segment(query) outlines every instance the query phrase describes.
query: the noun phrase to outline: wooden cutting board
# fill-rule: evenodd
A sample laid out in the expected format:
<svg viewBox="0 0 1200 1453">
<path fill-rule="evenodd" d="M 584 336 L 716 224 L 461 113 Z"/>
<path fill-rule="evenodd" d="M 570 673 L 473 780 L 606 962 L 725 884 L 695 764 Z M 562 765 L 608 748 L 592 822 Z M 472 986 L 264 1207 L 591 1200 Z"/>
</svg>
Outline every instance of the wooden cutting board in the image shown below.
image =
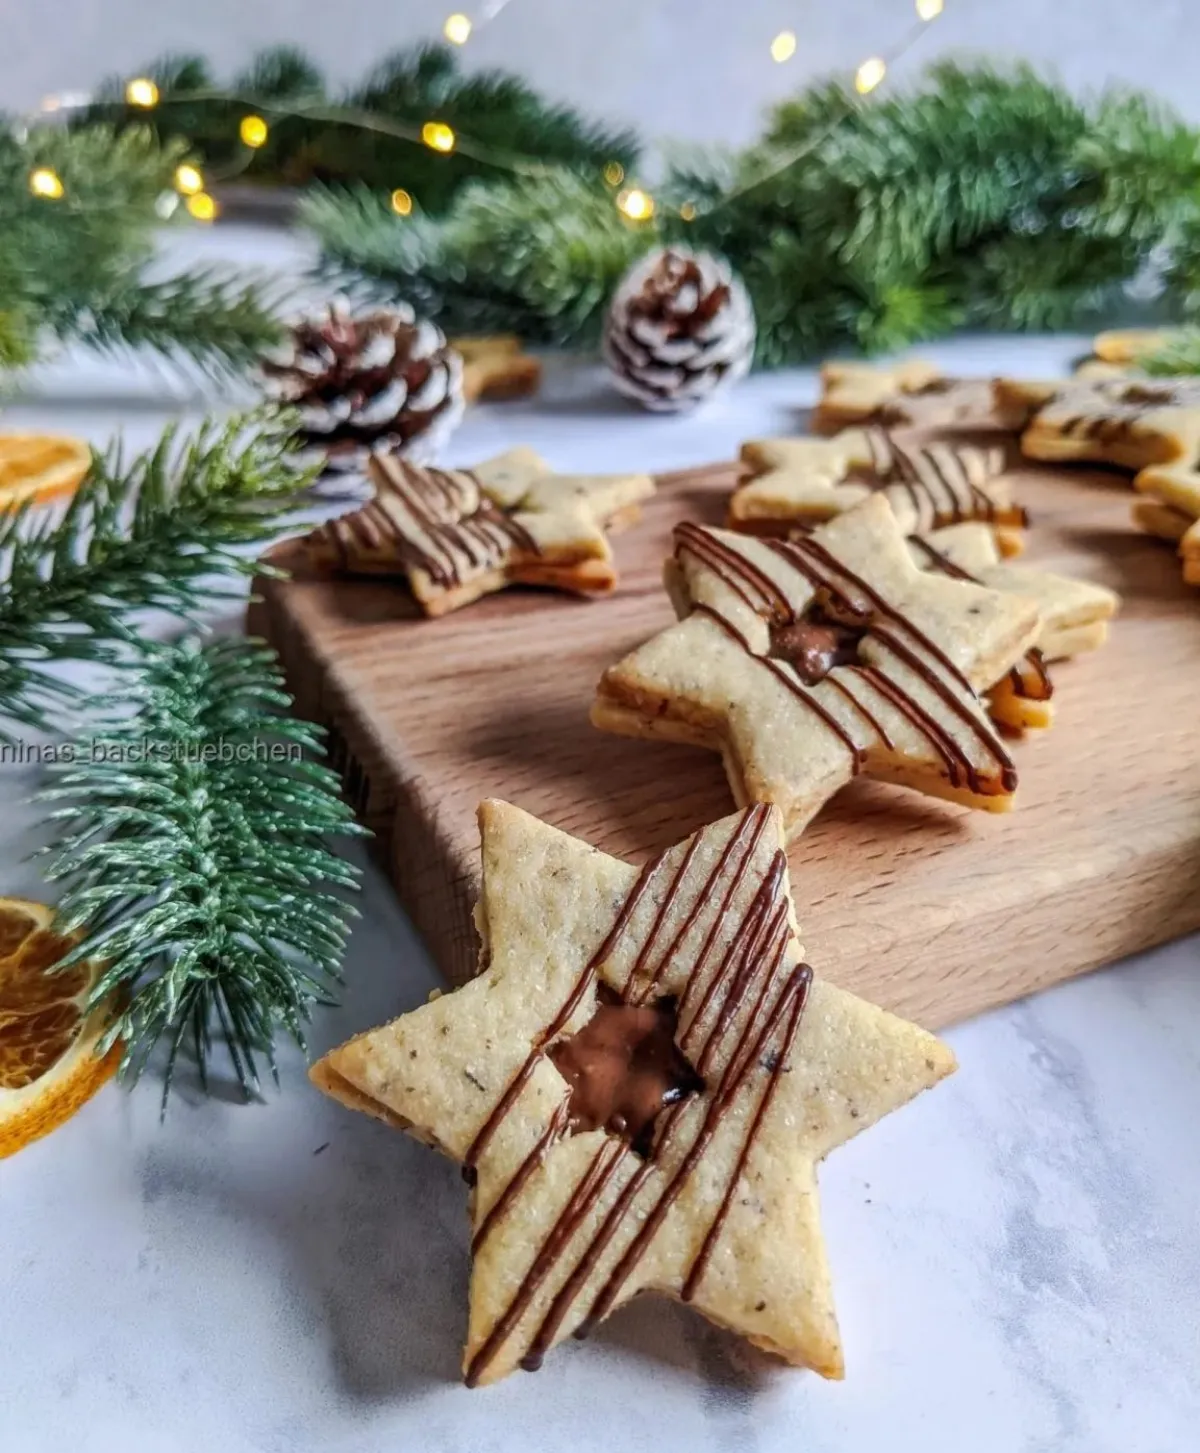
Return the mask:
<svg viewBox="0 0 1200 1453">
<path fill-rule="evenodd" d="M 1017 496 L 1034 514 L 1028 559 L 1113 586 L 1125 602 L 1103 651 L 1054 668 L 1058 720 L 1053 730 L 1013 744 L 1020 777 L 1017 812 L 994 817 L 859 780 L 831 803 L 790 851 L 792 884 L 807 955 L 819 973 L 934 1028 L 1200 927 L 1200 593 L 1184 587 L 1172 549 L 1133 531 L 1127 479 L 1094 471 L 1048 473 L 1024 470 Z M 587 719 L 594 686 L 604 667 L 673 619 L 659 576 L 673 524 L 682 517 L 720 524 L 735 470 L 729 465 L 665 476 L 641 526 L 616 540 L 623 585 L 608 601 L 587 601 L 535 591 L 508 591 L 436 622 L 416 617 L 401 585 L 298 577 L 286 583 L 260 580 L 249 626 L 279 649 L 299 712 L 331 728 L 333 759 L 404 904 L 447 978 L 459 983 L 475 971 L 477 944 L 471 913 L 478 887 L 477 802 L 499 796 L 635 864 L 734 807 L 717 757 L 701 750 L 623 739 L 598 732 Z"/>
</svg>

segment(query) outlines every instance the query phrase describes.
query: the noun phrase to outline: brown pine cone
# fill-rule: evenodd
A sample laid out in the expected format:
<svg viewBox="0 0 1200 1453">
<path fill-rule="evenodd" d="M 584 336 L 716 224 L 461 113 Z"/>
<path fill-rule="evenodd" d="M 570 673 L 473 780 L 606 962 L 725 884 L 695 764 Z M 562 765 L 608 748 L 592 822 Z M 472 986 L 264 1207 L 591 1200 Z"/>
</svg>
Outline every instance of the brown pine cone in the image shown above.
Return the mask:
<svg viewBox="0 0 1200 1453">
<path fill-rule="evenodd" d="M 321 456 L 327 471 L 365 473 L 366 458 L 374 448 L 388 448 L 416 461 L 431 459 L 460 420 L 463 411 L 462 360 L 435 325 L 417 319 L 405 305 L 352 313 L 340 305 L 331 305 L 326 313 L 298 319 L 282 348 L 262 361 L 265 389 L 271 397 L 296 409 L 301 417 L 298 435 L 305 451 Z"/>
<path fill-rule="evenodd" d="M 746 374 L 752 361 L 755 341 L 755 318 L 746 290 L 723 259 L 673 246 L 650 254 L 631 267 L 614 295 L 605 323 L 603 353 L 616 389 L 651 410 L 669 412 L 693 408 Z"/>
</svg>

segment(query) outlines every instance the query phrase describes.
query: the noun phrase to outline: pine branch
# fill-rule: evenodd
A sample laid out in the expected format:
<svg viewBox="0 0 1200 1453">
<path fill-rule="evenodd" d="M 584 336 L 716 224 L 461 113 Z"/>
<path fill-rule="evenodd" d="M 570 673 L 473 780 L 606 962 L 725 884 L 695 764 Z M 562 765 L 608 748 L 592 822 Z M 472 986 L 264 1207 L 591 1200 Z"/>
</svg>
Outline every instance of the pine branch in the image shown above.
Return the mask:
<svg viewBox="0 0 1200 1453">
<path fill-rule="evenodd" d="M 280 313 L 283 295 L 268 292 L 261 282 L 207 267 L 149 283 L 132 276 L 117 279 L 82 303 L 68 299 L 47 305 L 44 322 L 58 335 L 109 352 L 148 346 L 170 360 L 186 359 L 210 376 L 220 376 L 251 367 L 281 337 Z"/>
<path fill-rule="evenodd" d="M 518 77 L 495 71 L 463 75 L 455 49 L 437 43 L 386 55 L 360 85 L 340 96 L 330 93 L 319 70 L 301 53 L 287 46 L 261 53 L 224 92 L 203 57 L 170 55 L 142 70 L 159 85 L 160 99 L 152 120 L 163 136 L 183 136 L 214 172 L 245 165 L 246 155 L 237 127 L 248 106 L 262 111 L 272 123 L 269 139 L 246 172 L 246 180 L 302 186 L 315 182 L 368 185 L 388 191 L 401 183 L 428 213 L 442 213 L 465 184 L 480 176 L 494 181 L 503 175 L 507 159 L 534 160 L 597 176 L 610 160 L 633 170 L 639 146 L 631 132 L 591 121 L 572 108 L 547 102 Z M 420 127 L 432 117 L 449 123 L 462 138 L 485 148 L 494 160 L 466 154 L 434 155 L 419 142 Z M 124 105 L 119 82 L 110 82 L 86 119 L 124 125 L 145 123 L 146 115 Z M 350 118 L 362 111 L 408 129 L 414 139 L 400 138 L 363 128 Z"/>
<path fill-rule="evenodd" d="M 1007 71 L 947 64 L 933 68 L 923 89 L 865 102 L 836 85 L 820 84 L 777 110 L 762 141 L 739 156 L 710 164 L 687 160 L 659 187 L 659 218 L 653 227 L 627 228 L 599 181 L 473 184 L 438 222 L 396 217 L 377 197 L 324 194 L 303 215 L 321 243 L 327 269 L 344 279 L 357 275 L 419 298 L 451 326 L 512 331 L 532 340 L 587 344 L 624 264 L 664 237 L 724 254 L 746 281 L 757 314 L 759 363 L 793 362 L 838 346 L 892 349 L 961 323 L 1014 328 L 1077 326 L 1119 300 L 1123 286 L 1167 249 L 1170 306 L 1200 315 L 1200 134 L 1146 98 L 1121 92 L 1081 101 L 1022 66 Z M 697 215 L 685 224 L 677 211 L 686 200 Z"/>
<path fill-rule="evenodd" d="M 106 126 L 71 132 L 55 127 L 33 128 L 23 141 L 0 128 L 0 214 L 5 220 L 0 232 L 0 299 L 25 299 L 39 311 L 51 298 L 83 299 L 95 288 L 137 270 L 152 254 L 152 230 L 162 222 L 153 209 L 184 153 L 178 143 L 162 149 L 144 128 L 132 128 L 119 135 Z M 35 168 L 48 168 L 61 179 L 64 194 L 56 201 L 32 195 L 28 178 Z"/>
<path fill-rule="evenodd" d="M 58 915 L 60 932 L 84 931 L 83 940 L 63 964 L 97 958 L 108 966 L 93 989 L 92 1004 L 112 1001 L 122 1007 L 103 1047 L 124 1040 L 123 1073 L 136 1082 L 160 1040 L 167 1048 L 162 1104 L 165 1112 L 180 1051 L 193 1056 L 205 1087 L 215 1039 L 222 1044 L 244 1093 L 258 1092 L 260 1061 L 276 1076 L 275 1039 L 283 1031 L 303 1049 L 313 1006 L 332 1000 L 351 913 L 343 892 L 357 886 L 358 870 L 328 850 L 329 836 L 358 834 L 333 773 L 319 764 L 321 729 L 282 714 L 290 705 L 273 652 L 240 637 L 201 644 L 193 637 L 174 645 L 146 645 L 136 672 L 119 693 L 88 705 L 92 736 L 78 743 L 76 762 L 51 768 L 52 784 L 40 797 L 61 804 L 50 816 L 60 827 L 45 876 L 65 887 Z"/>
<path fill-rule="evenodd" d="M 180 439 L 174 426 L 166 430 L 157 446 L 125 462 L 118 447 L 93 457 L 91 471 L 63 514 L 27 511 L 0 516 L 0 719 L 41 728 L 77 694 L 56 672 L 57 663 L 74 660 L 113 663 L 124 658 L 135 638 L 135 615 L 144 609 L 158 609 L 186 619 L 208 602 L 232 597 L 237 591 L 214 576 L 251 575 L 259 567 L 242 552 L 275 536 L 309 477 L 291 462 L 288 420 L 259 414 L 203 426 L 192 438 Z"/>
<path fill-rule="evenodd" d="M 611 192 L 566 173 L 490 186 L 477 182 L 463 190 L 451 214 L 443 219 L 415 216 L 398 220 L 384 198 L 362 188 L 348 195 L 318 190 L 302 203 L 302 219 L 320 238 L 329 272 L 344 277 L 353 272 L 391 288 L 435 316 L 452 332 L 517 332 L 529 342 L 574 343 L 596 339 L 608 298 L 627 267 L 657 237 L 653 227 L 629 225 L 616 209 Z"/>
<path fill-rule="evenodd" d="M 1200 319 L 1200 215 L 1183 224 L 1179 236 L 1172 245 L 1165 269 L 1165 278 L 1168 300 L 1176 314 L 1189 321 Z"/>
<path fill-rule="evenodd" d="M 32 362 L 36 356 L 37 350 L 35 332 L 26 310 L 19 304 L 6 310 L 0 310 L 0 370 L 20 368 Z"/>
<path fill-rule="evenodd" d="M 161 282 L 144 281 L 141 274 L 152 257 L 155 231 L 163 224 L 155 208 L 187 150 L 178 141 L 162 146 L 143 125 L 115 133 L 109 126 L 75 129 L 35 128 L 24 141 L 0 129 L 0 367 L 24 364 L 35 354 L 38 335 L 47 333 L 104 348 L 148 346 L 216 377 L 247 365 L 278 336 L 273 314 L 281 300 L 258 280 L 238 280 L 219 271 L 195 270 Z M 62 181 L 64 195 L 55 201 L 31 195 L 29 174 L 39 166 L 52 170 Z"/>
</svg>

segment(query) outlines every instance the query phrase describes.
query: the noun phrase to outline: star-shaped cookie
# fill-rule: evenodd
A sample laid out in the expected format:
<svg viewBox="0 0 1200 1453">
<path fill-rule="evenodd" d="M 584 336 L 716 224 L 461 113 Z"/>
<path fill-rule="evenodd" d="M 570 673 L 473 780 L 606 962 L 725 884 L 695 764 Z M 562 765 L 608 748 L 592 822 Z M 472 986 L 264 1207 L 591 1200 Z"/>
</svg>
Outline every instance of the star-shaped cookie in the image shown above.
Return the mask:
<svg viewBox="0 0 1200 1453">
<path fill-rule="evenodd" d="M 1082 360 L 1073 371 L 1075 379 L 1096 380 L 1112 380 L 1146 375 L 1141 363 L 1147 356 L 1159 353 L 1171 345 L 1182 330 L 1167 328 L 1136 328 L 1101 332 L 1094 338 L 1092 355 Z"/>
<path fill-rule="evenodd" d="M 1181 336 L 1182 330 L 1164 327 L 1106 330 L 1096 335 L 1092 344 L 1094 357 L 1103 362 L 1115 365 L 1132 365 L 1149 354 L 1156 353 L 1167 347 L 1177 338 Z"/>
<path fill-rule="evenodd" d="M 971 806 L 997 811 L 1009 808 L 1016 785 L 1016 771 L 975 693 L 994 684 L 1033 645 L 1040 624 L 1034 602 L 918 570 L 887 500 L 877 494 L 808 535 L 789 541 L 764 540 L 686 523 L 676 527 L 676 554 L 667 569 L 667 583 L 680 620 L 604 672 L 592 710 L 593 724 L 618 733 L 701 745 L 721 752 L 736 802 L 772 802 L 781 807 L 790 833 L 798 833 L 826 801 L 860 772 Z"/>
<path fill-rule="evenodd" d="M 710 825 L 638 871 L 500 801 L 480 807 L 484 883 L 477 918 L 484 944 L 484 970 L 477 980 L 331 1052 L 312 1071 L 313 1080 L 336 1099 L 410 1131 L 462 1164 L 472 1189 L 473 1260 L 464 1373 L 469 1384 L 492 1382 L 520 1366 L 533 1369 L 557 1342 L 585 1332 L 643 1290 L 672 1296 L 788 1361 L 840 1378 L 843 1361 L 818 1215 L 815 1165 L 829 1152 L 954 1069 L 953 1055 L 934 1037 L 814 977 L 797 942 L 779 813 L 757 806 Z"/>
<path fill-rule="evenodd" d="M 416 466 L 395 453 L 374 454 L 369 465 L 376 497 L 361 509 L 321 525 L 307 537 L 307 548 L 314 565 L 350 573 L 406 577 L 415 598 L 429 616 L 442 615 L 509 584 L 546 585 L 587 595 L 612 591 L 618 579 L 606 533 L 637 520 L 640 502 L 655 491 L 650 475 L 574 476 L 557 474 L 532 450 L 518 447 L 469 469 L 446 470 Z"/>
<path fill-rule="evenodd" d="M 905 534 L 923 532 L 965 520 L 984 520 L 995 527 L 998 543 L 1005 554 L 1018 554 L 1023 544 L 1020 529 L 1028 522 L 1024 511 L 1012 503 L 1010 481 L 1005 477 L 1006 451 L 999 445 L 982 446 L 945 440 L 904 444 L 886 430 L 872 427 L 846 430 L 829 439 L 789 438 L 754 440 L 743 443 L 740 456 L 748 474 L 730 498 L 729 528 L 765 536 L 787 536 L 797 523 L 830 519 L 879 490 L 887 497 Z"/>
<path fill-rule="evenodd" d="M 1127 379 L 1142 372 L 1136 365 L 1111 362 L 1095 357 L 1089 357 L 1081 360 L 1074 368 L 1072 376 L 1076 379 L 1089 382 Z"/>
<path fill-rule="evenodd" d="M 536 392 L 541 380 L 541 360 L 523 351 L 521 340 L 514 335 L 486 335 L 473 337 L 455 337 L 450 340 L 450 346 L 463 359 L 463 393 L 468 403 L 512 400 L 528 396 Z"/>
<path fill-rule="evenodd" d="M 1134 521 L 1142 528 L 1164 539 L 1177 543 L 1185 582 L 1200 586 L 1200 464 L 1178 464 L 1144 468 L 1135 478 L 1135 488 L 1146 497 L 1133 506 Z"/>
<path fill-rule="evenodd" d="M 933 365 L 918 359 L 887 366 L 876 366 L 854 363 L 827 363 L 820 369 L 822 392 L 812 420 L 817 431 L 832 434 L 851 424 L 872 423 L 935 428 L 951 424 L 1008 427 L 1010 420 L 998 410 L 990 379 L 948 377 Z"/>
<path fill-rule="evenodd" d="M 1057 462 L 1101 462 L 1135 470 L 1200 455 L 1200 379 L 1103 378 L 1077 379 L 1049 384 L 1000 379 L 995 386 L 1000 405 L 1014 412 L 1023 411 L 1028 422 L 1021 436 L 1021 449 L 1028 458 Z"/>
<path fill-rule="evenodd" d="M 1045 664 L 1099 648 L 1107 638 L 1108 624 L 1120 604 L 1115 593 L 1097 584 L 1002 561 L 991 531 L 978 523 L 963 523 L 910 539 L 910 553 L 918 567 L 1036 602 L 1041 624 L 1036 644 L 986 692 L 991 719 L 1014 730 L 1049 727 L 1053 719 L 1053 685 Z"/>
</svg>

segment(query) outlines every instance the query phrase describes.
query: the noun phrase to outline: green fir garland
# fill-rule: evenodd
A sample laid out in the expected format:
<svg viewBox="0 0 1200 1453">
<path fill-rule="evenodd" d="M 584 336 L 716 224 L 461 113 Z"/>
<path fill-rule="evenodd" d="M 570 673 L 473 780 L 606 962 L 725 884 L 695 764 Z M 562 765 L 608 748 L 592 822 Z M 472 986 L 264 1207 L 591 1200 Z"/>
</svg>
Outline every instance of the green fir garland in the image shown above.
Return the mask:
<svg viewBox="0 0 1200 1453">
<path fill-rule="evenodd" d="M 51 338 L 107 349 L 145 345 L 214 377 L 243 369 L 280 336 L 276 316 L 281 300 L 271 288 L 224 270 L 191 269 L 153 284 L 142 276 L 152 257 L 161 197 L 171 195 L 175 169 L 188 153 L 180 141 L 162 145 L 142 126 L 120 132 L 99 124 L 72 131 L 53 126 L 7 129 L 0 125 L 0 369 L 31 363 Z M 61 198 L 33 195 L 29 179 L 39 169 L 49 170 L 62 184 Z"/>
<path fill-rule="evenodd" d="M 304 203 L 303 218 L 319 239 L 331 277 L 364 278 L 432 308 L 446 328 L 513 331 L 531 339 L 583 345 L 594 340 L 620 264 L 663 241 L 681 240 L 728 256 L 751 292 L 759 324 L 759 363 L 805 360 L 835 348 L 889 350 L 963 326 L 1033 330 L 1084 325 L 1121 305 L 1124 287 L 1148 265 L 1164 263 L 1165 312 L 1200 316 L 1200 134 L 1143 96 L 1116 92 L 1081 101 L 1022 66 L 1008 71 L 942 64 L 915 91 L 864 101 L 838 86 L 820 85 L 774 110 L 764 139 L 738 156 L 673 169 L 658 190 L 654 222 L 627 224 L 600 178 L 522 178 L 469 185 L 444 217 L 395 217 L 384 197 L 367 191 L 315 193 Z"/>
<path fill-rule="evenodd" d="M 236 175 L 250 182 L 298 187 L 314 182 L 359 183 L 385 191 L 404 187 L 428 213 L 444 212 L 465 182 L 478 177 L 494 180 L 516 165 L 559 166 L 596 175 L 611 161 L 632 169 L 639 149 L 632 132 L 586 120 L 573 107 L 548 103 L 518 77 L 493 70 L 463 75 L 455 49 L 438 43 L 398 51 L 383 58 L 359 86 L 333 93 L 312 60 L 292 47 L 266 49 L 228 83 L 221 83 L 202 56 L 165 56 L 139 72 L 157 83 L 160 101 L 152 113 L 125 104 L 123 77 L 107 82 L 85 120 L 152 126 L 162 138 L 183 137 L 216 182 Z M 431 120 L 449 124 L 479 155 L 464 151 L 439 156 L 419 143 L 421 127 Z M 261 113 L 271 126 L 265 146 L 252 152 L 239 140 L 240 121 L 249 113 Z M 396 124 L 417 140 L 389 135 L 371 123 Z"/>
</svg>

